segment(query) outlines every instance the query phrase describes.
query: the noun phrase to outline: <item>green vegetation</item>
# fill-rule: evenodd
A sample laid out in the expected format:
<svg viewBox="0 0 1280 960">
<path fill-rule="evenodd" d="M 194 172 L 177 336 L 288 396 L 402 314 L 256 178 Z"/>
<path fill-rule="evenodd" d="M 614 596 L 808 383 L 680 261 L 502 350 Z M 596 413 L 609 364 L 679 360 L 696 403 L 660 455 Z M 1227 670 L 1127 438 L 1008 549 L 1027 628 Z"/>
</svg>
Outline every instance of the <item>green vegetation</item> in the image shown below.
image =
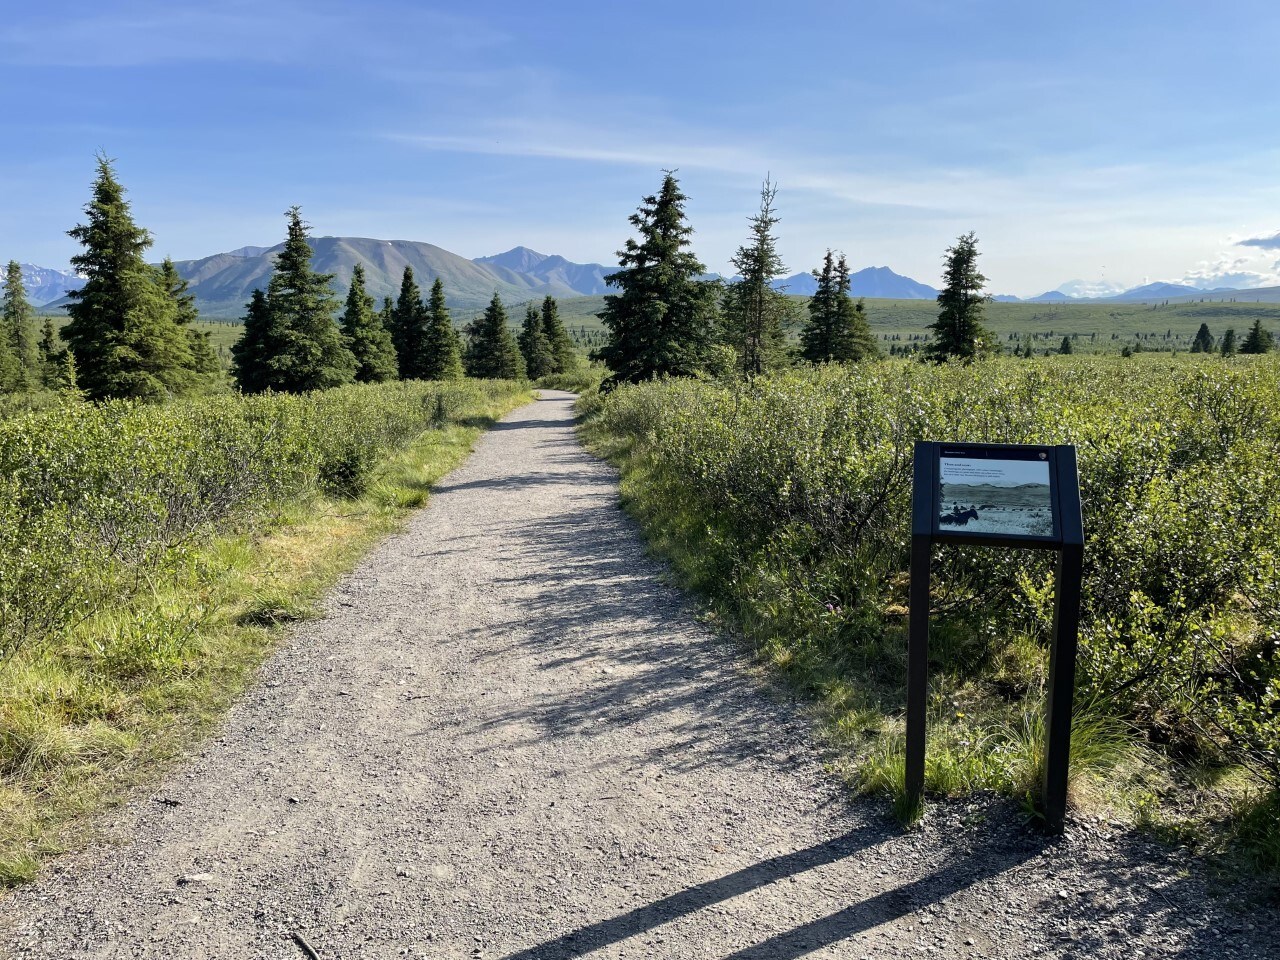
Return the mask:
<svg viewBox="0 0 1280 960">
<path fill-rule="evenodd" d="M 912 441 L 929 436 L 1000 442 L 1075 443 L 1080 454 L 1087 537 L 1073 787 L 1075 803 L 1108 804 L 1203 839 L 1237 832 L 1275 870 L 1278 826 L 1248 812 L 1276 802 L 1280 782 L 1280 475 L 1280 365 L 1266 358 L 1248 361 L 1201 357 L 1007 359 L 938 366 L 900 361 L 802 370 L 737 384 L 681 380 L 627 387 L 584 401 L 589 442 L 623 466 L 625 502 L 689 584 L 712 598 L 720 615 L 746 632 L 771 661 L 822 702 L 833 735 L 847 750 L 849 777 L 865 790 L 900 792 Z M 1038 552 L 964 548 L 938 549 L 931 672 L 929 789 L 946 795 L 987 788 L 1023 797 L 1038 783 L 1047 637 L 1052 618 L 1051 560 Z"/>
<path fill-rule="evenodd" d="M 638 211 L 629 218 L 640 239 L 628 238 L 619 256 L 620 270 L 606 278 L 620 293 L 605 296 L 600 318 L 610 335 L 593 357 L 607 364 L 617 382 L 640 382 L 657 377 L 688 375 L 702 370 L 707 362 L 717 327 L 716 306 L 718 285 L 697 279 L 707 271 L 689 249 L 692 229 L 686 221 L 683 206 L 686 199 L 673 173 L 667 171 L 658 194 L 645 197 Z"/>
<path fill-rule="evenodd" d="M 541 312 L 530 302 L 526 309 L 526 315 L 518 340 L 519 347 L 525 363 L 527 376 L 531 379 L 537 380 L 554 372 L 555 360 L 550 342 L 547 336 Z"/>
<path fill-rule="evenodd" d="M 489 305 L 482 316 L 468 328 L 469 341 L 464 361 L 467 374 L 473 377 L 500 379 L 524 379 L 526 375 L 524 359 L 514 337 L 508 328 L 506 313 L 499 295 L 495 292 Z"/>
<path fill-rule="evenodd" d="M 984 326 L 984 308 L 989 299 L 984 290 L 986 278 L 977 268 L 978 255 L 976 236 L 971 232 L 958 238 L 955 245 L 946 251 L 946 265 L 944 271 L 944 285 L 937 298 L 939 316 L 930 326 L 933 338 L 926 348 L 926 356 L 936 361 L 955 359 L 970 360 L 996 352 L 995 335 Z"/>
<path fill-rule="evenodd" d="M 749 219 L 751 226 L 751 243 L 740 247 L 730 261 L 740 278 L 725 288 L 722 304 L 724 335 L 736 358 L 736 368 L 743 376 L 752 377 L 778 367 L 787 358 L 784 325 L 793 309 L 793 302 L 770 285 L 784 274 L 786 269 L 778 252 L 774 229 L 779 220 L 773 206 L 778 187 L 767 179 L 762 187 L 759 213 Z"/>
<path fill-rule="evenodd" d="M 72 258 L 72 264 L 86 279 L 82 288 L 70 294 L 69 320 L 61 332 L 75 357 L 78 385 L 90 399 L 120 398 L 163 399 L 196 391 L 206 378 L 191 350 L 192 342 L 178 320 L 181 306 L 159 272 L 144 261 L 143 253 L 153 244 L 148 232 L 134 224 L 124 190 L 115 177 L 110 160 L 100 154 L 92 201 L 84 208 L 88 222 L 67 232 L 84 246 L 83 252 Z"/>
<path fill-rule="evenodd" d="M 879 352 L 866 317 L 864 300 L 860 299 L 855 303 L 849 298 L 850 278 L 846 257 L 842 254 L 837 264 L 831 251 L 827 250 L 821 269 L 814 272 L 818 288 L 808 302 L 808 319 L 799 337 L 799 356 L 810 363 L 841 362 L 856 362 L 877 357 Z"/>
<path fill-rule="evenodd" d="M 395 379 L 397 374 L 397 358 L 391 337 L 379 314 L 375 313 L 373 298 L 366 293 L 363 267 L 357 264 L 354 269 L 340 326 L 347 347 L 353 355 L 356 363 L 354 381 L 361 383 L 380 383 Z"/>
<path fill-rule="evenodd" d="M 395 527 L 406 510 L 424 503 L 431 483 L 462 459 L 486 424 L 529 397 L 523 387 L 508 382 L 360 385 L 307 395 L 222 396 L 157 405 L 69 401 L 0 422 L 0 883 L 31 879 L 42 857 L 84 840 L 84 815 L 122 797 L 129 784 L 154 777 L 158 764 L 178 754 L 242 689 L 288 623 L 311 615 L 312 602 L 374 541 Z"/>
</svg>

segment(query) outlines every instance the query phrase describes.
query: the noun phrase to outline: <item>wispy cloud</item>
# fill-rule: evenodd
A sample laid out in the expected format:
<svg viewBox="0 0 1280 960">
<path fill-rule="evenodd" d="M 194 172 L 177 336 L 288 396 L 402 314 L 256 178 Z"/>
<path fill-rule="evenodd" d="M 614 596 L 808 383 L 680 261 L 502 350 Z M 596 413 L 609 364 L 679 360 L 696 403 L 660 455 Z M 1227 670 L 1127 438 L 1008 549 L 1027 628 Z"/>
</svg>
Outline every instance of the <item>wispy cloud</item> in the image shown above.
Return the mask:
<svg viewBox="0 0 1280 960">
<path fill-rule="evenodd" d="M 1237 242 L 1238 246 L 1254 247 L 1266 250 L 1280 250 L 1280 232 L 1270 237 L 1258 237 L 1245 239 Z"/>
</svg>

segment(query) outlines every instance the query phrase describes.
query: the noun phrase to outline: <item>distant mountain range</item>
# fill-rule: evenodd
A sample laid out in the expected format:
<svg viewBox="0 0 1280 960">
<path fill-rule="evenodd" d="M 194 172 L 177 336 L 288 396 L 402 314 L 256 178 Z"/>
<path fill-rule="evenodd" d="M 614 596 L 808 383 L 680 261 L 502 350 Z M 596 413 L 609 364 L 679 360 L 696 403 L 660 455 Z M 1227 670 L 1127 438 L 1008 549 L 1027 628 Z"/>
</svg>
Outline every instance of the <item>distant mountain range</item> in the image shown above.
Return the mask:
<svg viewBox="0 0 1280 960">
<path fill-rule="evenodd" d="M 83 282 L 74 272 L 45 268 L 30 264 L 20 264 L 24 287 L 29 302 L 36 306 L 41 306 L 63 298 L 69 290 L 76 290 Z"/>
<path fill-rule="evenodd" d="M 891 299 L 934 299 L 937 295 L 937 289 L 896 273 L 887 267 L 868 267 L 850 274 L 850 295 L 856 297 Z M 789 294 L 810 296 L 817 290 L 817 281 L 811 273 L 798 273 L 774 283 L 775 287 Z"/>
<path fill-rule="evenodd" d="M 581 264 L 519 246 L 502 253 L 470 260 L 425 242 L 346 237 L 321 237 L 311 239 L 315 269 L 335 275 L 334 291 L 344 296 L 356 263 L 365 267 L 367 289 L 377 299 L 397 296 L 405 266 L 411 267 L 424 295 L 436 277 L 442 279 L 451 307 L 478 310 L 497 292 L 509 305 L 550 295 L 559 298 L 599 296 L 609 291 L 604 278 L 616 269 L 596 263 Z M 267 288 L 281 244 L 272 247 L 248 246 L 196 260 L 176 262 L 177 270 L 188 282 L 201 314 L 212 319 L 240 318 L 254 289 Z M 1075 280 L 1024 302 L 1041 303 L 1221 299 L 1226 295 L 1271 301 L 1280 299 L 1276 287 L 1257 290 L 1203 289 L 1181 284 L 1153 283 L 1122 291 L 1113 284 Z M 885 267 L 867 267 L 850 275 L 851 296 L 875 299 L 932 300 L 939 291 Z M 66 293 L 83 282 L 73 273 L 26 264 L 22 265 L 29 300 L 37 306 L 57 310 L 66 305 Z M 809 296 L 816 290 L 816 279 L 804 271 L 775 282 L 774 286 L 794 295 Z M 1000 295 L 997 301 L 1018 302 L 1018 297 Z M 710 273 L 706 279 L 724 279 Z"/>
</svg>

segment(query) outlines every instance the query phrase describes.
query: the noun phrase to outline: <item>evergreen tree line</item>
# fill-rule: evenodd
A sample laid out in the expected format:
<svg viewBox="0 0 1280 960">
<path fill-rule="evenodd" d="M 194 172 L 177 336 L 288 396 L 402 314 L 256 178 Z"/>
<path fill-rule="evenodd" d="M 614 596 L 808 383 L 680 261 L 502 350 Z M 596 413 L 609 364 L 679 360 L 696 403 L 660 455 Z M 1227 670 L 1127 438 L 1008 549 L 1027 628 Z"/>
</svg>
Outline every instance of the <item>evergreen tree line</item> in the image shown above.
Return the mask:
<svg viewBox="0 0 1280 960">
<path fill-rule="evenodd" d="M 335 323 L 336 299 L 330 290 L 333 277 L 313 270 L 306 226 L 296 206 L 288 212 L 288 235 L 266 292 L 255 290 L 244 320 L 244 332 L 233 349 L 233 376 L 243 392 L 270 390 L 294 392 L 329 388 L 351 382 L 372 383 L 394 380 L 451 380 L 467 376 L 490 379 L 524 379 L 571 371 L 578 364 L 575 348 L 560 320 L 556 300 L 547 296 L 538 310 L 530 303 L 519 339 L 509 329 L 506 310 L 497 292 L 481 316 L 467 326 L 465 346 L 452 322 L 442 281 L 436 277 L 425 300 L 411 267 L 405 267 L 397 299 L 385 298 L 380 310 L 367 291 L 363 266 L 356 264 L 342 314 Z"/>
<path fill-rule="evenodd" d="M 658 193 L 645 197 L 629 221 L 636 232 L 618 253 L 620 269 L 604 279 L 619 292 L 606 296 L 602 314 L 606 340 L 591 353 L 613 371 L 610 383 L 642 381 L 665 376 L 735 373 L 747 379 L 791 362 L 854 363 L 878 358 L 882 354 L 868 323 L 864 302 L 850 298 L 850 277 L 846 257 L 828 250 L 821 266 L 811 272 L 817 283 L 802 322 L 795 302 L 773 284 L 788 272 L 777 250 L 776 185 L 767 178 L 761 188 L 759 211 L 749 219 L 749 238 L 730 260 L 738 274 L 732 283 L 703 279 L 706 269 L 689 248 L 693 231 L 684 214 L 685 197 L 673 172 L 667 170 Z M 916 343 L 889 346 L 889 355 L 921 357 L 936 362 L 972 360 L 1002 352 L 998 337 L 985 325 L 986 278 L 978 268 L 979 250 L 975 233 L 969 231 L 944 252 L 944 283 L 937 296 L 938 316 Z M 1274 347 L 1274 337 L 1257 321 L 1238 347 L 1233 329 L 1216 342 L 1203 323 L 1191 347 L 1192 352 L 1265 353 Z M 1055 352 L 1068 355 L 1075 351 L 1074 337 L 1064 335 Z M 800 324 L 797 347 L 787 347 L 786 329 Z M 1030 340 L 1013 346 L 1015 356 L 1034 356 Z"/>
<path fill-rule="evenodd" d="M 788 272 L 777 250 L 776 185 L 767 178 L 762 186 L 759 211 L 749 219 L 748 241 L 730 259 L 738 275 L 732 283 L 703 279 L 707 269 L 689 249 L 693 232 L 684 214 L 685 196 L 673 171 L 666 171 L 658 193 L 645 197 L 629 221 L 636 232 L 618 253 L 620 269 L 605 280 L 619 292 L 607 295 L 600 317 L 608 339 L 591 354 L 612 370 L 611 384 L 707 372 L 752 377 L 792 362 L 857 363 L 882 356 L 869 324 L 864 302 L 851 299 L 848 260 L 828 249 L 822 264 L 811 272 L 818 284 L 804 311 L 774 283 Z M 947 286 L 938 296 L 939 320 L 929 328 L 935 333 L 923 352 L 932 359 L 971 358 L 997 349 L 995 337 L 981 325 L 985 278 L 976 269 L 976 240 L 971 232 L 947 251 Z M 797 347 L 788 347 L 786 329 L 800 325 Z M 916 352 L 894 347 L 890 353 L 904 355 Z"/>
<path fill-rule="evenodd" d="M 266 291 L 256 290 L 246 308 L 242 334 L 232 350 L 232 374 L 243 392 L 318 390 L 353 382 L 380 382 L 393 379 L 447 380 L 465 376 L 521 378 L 528 366 L 538 376 L 572 370 L 577 355 L 550 296 L 542 303 L 537 334 L 522 338 L 528 357 L 514 343 L 497 293 L 482 319 L 470 329 L 466 352 L 448 314 L 442 282 L 436 279 L 424 303 L 410 269 L 406 268 L 399 299 L 377 311 L 366 289 L 364 269 L 357 264 L 341 315 L 331 285 L 334 276 L 313 270 L 306 226 L 297 207 L 287 212 L 288 234 Z M 52 389 L 76 392 L 92 400 L 119 398 L 158 400 L 205 390 L 222 381 L 223 372 L 207 333 L 194 328 L 198 315 L 193 296 L 169 257 L 158 268 L 147 263 L 144 255 L 154 242 L 149 232 L 136 224 L 111 160 L 100 154 L 85 222 L 67 232 L 84 247 L 71 263 L 85 283 L 71 294 L 60 347 L 50 319 L 36 336 L 34 311 L 27 300 L 19 264 L 10 261 L 5 273 L 0 351 L 0 393 Z"/>
</svg>

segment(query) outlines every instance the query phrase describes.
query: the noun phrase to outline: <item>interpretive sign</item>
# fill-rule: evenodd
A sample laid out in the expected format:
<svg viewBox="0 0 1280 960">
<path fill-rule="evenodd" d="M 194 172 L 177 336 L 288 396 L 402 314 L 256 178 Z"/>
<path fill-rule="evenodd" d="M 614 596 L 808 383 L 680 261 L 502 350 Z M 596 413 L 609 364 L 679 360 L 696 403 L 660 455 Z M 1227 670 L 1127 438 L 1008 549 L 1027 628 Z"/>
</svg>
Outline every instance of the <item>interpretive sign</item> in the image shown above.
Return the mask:
<svg viewBox="0 0 1280 960">
<path fill-rule="evenodd" d="M 1060 832 L 1064 823 L 1083 551 L 1083 531 L 1074 446 L 922 443 L 915 444 L 910 599 L 906 773 L 907 795 L 917 803 L 923 801 L 931 554 L 933 545 L 977 545 L 1058 550 L 1053 637 L 1050 650 L 1046 768 L 1041 800 L 1047 828 Z"/>
<path fill-rule="evenodd" d="M 1055 511 L 1052 493 L 1050 452 L 1046 450 L 940 446 L 938 461 L 938 534 L 960 533 L 1056 539 Z"/>
</svg>

